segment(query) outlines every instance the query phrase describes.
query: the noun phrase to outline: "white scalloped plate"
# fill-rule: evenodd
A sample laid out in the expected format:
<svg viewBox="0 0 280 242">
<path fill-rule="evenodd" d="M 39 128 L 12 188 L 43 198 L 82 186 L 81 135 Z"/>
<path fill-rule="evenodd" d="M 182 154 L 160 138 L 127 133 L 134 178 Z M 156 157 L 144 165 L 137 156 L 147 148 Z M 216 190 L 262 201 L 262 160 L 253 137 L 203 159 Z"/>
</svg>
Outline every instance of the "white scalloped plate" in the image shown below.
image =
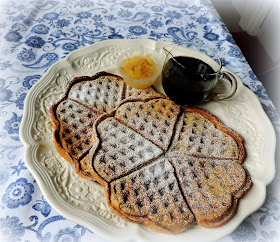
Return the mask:
<svg viewBox="0 0 280 242">
<path fill-rule="evenodd" d="M 197 226 L 177 235 L 168 235 L 157 233 L 144 226 L 125 221 L 114 215 L 108 207 L 102 187 L 96 183 L 85 180 L 77 175 L 73 166 L 60 157 L 54 146 L 52 138 L 53 129 L 51 123 L 49 112 L 49 108 L 61 98 L 69 82 L 75 77 L 85 75 L 92 75 L 100 71 L 105 71 L 117 74 L 116 61 L 120 54 L 131 45 L 147 45 L 164 55 L 161 48 L 169 42 L 138 39 L 136 40 L 110 40 L 99 42 L 93 45 L 74 51 L 64 59 L 52 65 L 42 78 L 37 82 L 29 92 L 25 101 L 23 118 L 20 129 L 20 137 L 25 146 L 25 161 L 28 168 L 36 180 L 44 196 L 52 207 L 58 211 L 61 215 L 91 230 L 104 238 L 113 240 L 144 239 L 158 239 L 165 240 L 169 239 L 194 241 L 205 240 L 216 240 L 233 232 L 244 219 L 262 206 L 266 195 L 266 187 L 273 179 L 275 172 L 275 163 L 274 156 L 276 143 L 275 132 L 256 95 L 246 88 L 238 78 L 238 89 L 236 95 L 227 101 L 212 102 L 201 106 L 217 116 L 225 124 L 238 132 L 244 137 L 247 156 L 244 164 L 251 174 L 253 185 L 247 194 L 241 200 L 239 204 L 237 214 L 224 226 L 212 229 Z M 156 86 L 162 92 L 162 86 L 158 82 Z"/>
</svg>

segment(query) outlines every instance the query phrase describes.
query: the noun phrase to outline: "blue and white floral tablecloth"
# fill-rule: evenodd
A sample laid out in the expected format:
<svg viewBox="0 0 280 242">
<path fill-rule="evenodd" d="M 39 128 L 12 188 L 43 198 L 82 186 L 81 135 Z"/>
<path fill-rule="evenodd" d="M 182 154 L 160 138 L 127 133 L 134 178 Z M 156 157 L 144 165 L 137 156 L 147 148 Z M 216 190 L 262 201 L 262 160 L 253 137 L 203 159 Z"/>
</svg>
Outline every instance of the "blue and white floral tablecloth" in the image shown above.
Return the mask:
<svg viewBox="0 0 280 242">
<path fill-rule="evenodd" d="M 22 118 L 25 98 L 32 85 L 38 81 L 50 66 L 74 50 L 103 40 L 115 39 L 145 38 L 175 42 L 186 40 L 199 42 L 215 50 L 221 58 L 224 66 L 238 75 L 245 85 L 251 89 L 259 98 L 267 114 L 278 131 L 280 126 L 280 119 L 262 84 L 257 79 L 231 35 L 210 2 L 205 0 L 187 0 L 183 1 L 171 0 L 154 1 L 150 0 L 129 1 L 107 0 L 26 0 L 16 1 L 8 0 L 0 3 L 0 71 L 0 168 L 0 241 L 104 241 L 92 232 L 81 226 L 66 220 L 50 207 L 43 196 L 36 182 L 26 167 L 24 157 L 24 147 L 19 138 L 19 128 Z M 280 241 L 280 221 L 279 164 L 277 160 L 276 179 L 267 187 L 267 198 L 263 207 L 249 217 L 231 234 L 220 241 Z"/>
</svg>

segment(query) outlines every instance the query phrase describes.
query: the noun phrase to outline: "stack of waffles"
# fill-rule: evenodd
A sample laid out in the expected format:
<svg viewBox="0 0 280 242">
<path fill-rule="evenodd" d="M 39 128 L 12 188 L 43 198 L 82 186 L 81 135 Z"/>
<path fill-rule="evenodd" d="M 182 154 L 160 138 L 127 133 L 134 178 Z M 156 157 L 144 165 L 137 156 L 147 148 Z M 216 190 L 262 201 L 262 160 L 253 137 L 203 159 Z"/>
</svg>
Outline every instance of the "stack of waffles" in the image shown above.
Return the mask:
<svg viewBox="0 0 280 242">
<path fill-rule="evenodd" d="M 54 143 L 59 154 L 68 161 L 74 164 L 78 174 L 87 179 L 95 181 L 104 186 L 108 204 L 114 213 L 129 221 L 143 224 L 156 231 L 173 234 L 180 233 L 197 224 L 206 227 L 218 227 L 230 220 L 234 215 L 237 209 L 238 202 L 249 189 L 252 183 L 248 172 L 242 164 L 245 158 L 245 151 L 242 137 L 231 129 L 223 125 L 220 120 L 210 113 L 202 109 L 181 107 L 163 95 L 157 92 L 151 87 L 139 90 L 127 86 L 120 77 L 109 73 L 101 72 L 92 77 L 77 77 L 69 85 L 63 98 L 51 108 L 51 114 L 54 131 Z"/>
</svg>

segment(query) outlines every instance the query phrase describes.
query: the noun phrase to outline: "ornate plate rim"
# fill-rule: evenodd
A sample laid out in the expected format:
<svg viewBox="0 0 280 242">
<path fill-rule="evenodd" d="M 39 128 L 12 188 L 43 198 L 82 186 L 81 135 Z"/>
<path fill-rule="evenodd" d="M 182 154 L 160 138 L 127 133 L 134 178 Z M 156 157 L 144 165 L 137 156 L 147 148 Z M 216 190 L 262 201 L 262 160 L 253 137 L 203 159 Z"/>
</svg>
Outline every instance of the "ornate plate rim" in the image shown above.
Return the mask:
<svg viewBox="0 0 280 242">
<path fill-rule="evenodd" d="M 132 39 L 128 40 L 105 40 L 83 48 L 71 52 L 65 59 L 54 63 L 37 83 L 29 91 L 25 100 L 23 117 L 20 128 L 20 138 L 25 147 L 25 161 L 29 170 L 36 180 L 44 196 L 50 205 L 64 217 L 77 223 L 91 230 L 100 236 L 107 239 L 160 239 L 164 240 L 172 238 L 178 240 L 192 239 L 201 240 L 215 240 L 227 235 L 234 231 L 245 218 L 261 207 L 264 202 L 266 195 L 266 186 L 273 180 L 275 173 L 275 159 L 274 155 L 276 147 L 276 137 L 274 129 L 271 123 L 263 109 L 257 97 L 253 92 L 243 85 L 242 81 L 235 75 L 238 81 L 238 89 L 236 95 L 231 99 L 227 101 L 213 102 L 203 105 L 203 108 L 210 111 L 221 119 L 225 124 L 239 132 L 246 139 L 253 131 L 261 132 L 252 139 L 249 139 L 245 147 L 249 151 L 244 163 L 252 176 L 253 186 L 245 197 L 241 199 L 239 206 L 239 210 L 230 222 L 221 227 L 213 229 L 204 228 L 197 226 L 183 233 L 171 236 L 157 233 L 152 231 L 144 226 L 129 223 L 127 228 L 123 229 L 116 229 L 107 225 L 104 221 L 100 221 L 95 215 L 87 213 L 63 200 L 52 183 L 49 176 L 38 163 L 37 154 L 40 144 L 32 136 L 32 130 L 33 122 L 36 112 L 36 107 L 35 102 L 38 97 L 40 91 L 46 87 L 58 72 L 58 70 L 72 70 L 77 76 L 80 75 L 80 70 L 75 69 L 75 62 L 81 57 L 87 57 L 91 54 L 95 53 L 102 48 L 118 47 L 123 48 L 130 45 L 148 45 L 156 50 L 161 51 L 162 47 L 170 42 L 160 41 L 155 41 L 147 39 Z M 233 114 L 242 114 L 246 105 L 253 109 L 246 110 L 252 117 L 254 124 L 246 120 L 246 123 L 250 129 L 248 135 L 241 126 L 231 127 L 237 125 L 227 115 L 232 113 L 226 113 L 225 108 L 231 109 Z M 253 170 L 255 165 L 252 160 L 256 157 L 266 162 L 257 166 L 257 170 Z M 262 143 L 262 150 L 257 150 L 256 154 L 250 151 L 255 147 L 257 141 Z M 113 66 L 106 66 L 97 71 L 107 70 L 118 74 Z M 159 82 L 155 85 L 161 92 L 163 91 Z M 260 129 L 265 126 L 265 133 Z M 254 199 L 254 206 L 249 202 Z M 257 194 L 257 199 L 253 197 Z M 234 106 L 235 101 L 238 105 Z"/>
</svg>

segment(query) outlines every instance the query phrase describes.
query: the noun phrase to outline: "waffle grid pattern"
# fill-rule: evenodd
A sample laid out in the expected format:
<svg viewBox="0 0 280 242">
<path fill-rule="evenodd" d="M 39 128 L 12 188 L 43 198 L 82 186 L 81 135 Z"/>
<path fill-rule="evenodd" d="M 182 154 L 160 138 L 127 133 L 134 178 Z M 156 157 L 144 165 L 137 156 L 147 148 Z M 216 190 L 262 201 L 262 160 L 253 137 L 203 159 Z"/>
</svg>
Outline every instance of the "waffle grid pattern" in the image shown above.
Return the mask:
<svg viewBox="0 0 280 242">
<path fill-rule="evenodd" d="M 68 96 L 61 101 L 55 110 L 56 115 L 51 116 L 59 119 L 59 138 L 63 149 L 70 154 L 75 161 L 78 174 L 87 174 L 86 178 L 94 179 L 104 186 L 108 204 L 115 213 L 125 219 L 143 224 L 157 231 L 174 234 L 179 233 L 197 224 L 207 227 L 215 227 L 220 226 L 232 218 L 236 210 L 238 201 L 248 190 L 251 184 L 250 176 L 242 164 L 245 155 L 240 151 L 243 147 L 243 140 L 239 135 L 220 125 L 220 121 L 210 114 L 202 110 L 181 108 L 151 88 L 139 90 L 128 87 L 116 76 L 103 75 L 81 81 L 70 88 Z M 58 149 L 62 156 L 65 154 Z"/>
</svg>

